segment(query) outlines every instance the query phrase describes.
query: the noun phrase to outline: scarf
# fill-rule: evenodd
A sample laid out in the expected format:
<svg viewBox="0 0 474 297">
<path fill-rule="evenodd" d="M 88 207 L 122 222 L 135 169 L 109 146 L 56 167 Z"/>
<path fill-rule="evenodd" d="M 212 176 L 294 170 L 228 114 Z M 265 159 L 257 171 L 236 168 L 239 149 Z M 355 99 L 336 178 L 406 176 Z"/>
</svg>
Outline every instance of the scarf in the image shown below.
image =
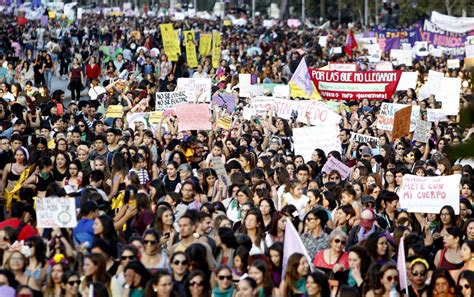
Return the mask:
<svg viewBox="0 0 474 297">
<path fill-rule="evenodd" d="M 369 235 L 375 232 L 375 224 L 373 224 L 371 229 L 370 230 L 366 232 L 364 228 L 362 227 L 360 227 L 358 234 L 358 242 L 360 242 L 366 240 Z"/>
<path fill-rule="evenodd" d="M 216 297 L 232 297 L 233 295 L 233 289 L 231 286 L 229 289 L 222 291 L 217 287 L 216 286 L 213 290 L 213 295 Z"/>
</svg>

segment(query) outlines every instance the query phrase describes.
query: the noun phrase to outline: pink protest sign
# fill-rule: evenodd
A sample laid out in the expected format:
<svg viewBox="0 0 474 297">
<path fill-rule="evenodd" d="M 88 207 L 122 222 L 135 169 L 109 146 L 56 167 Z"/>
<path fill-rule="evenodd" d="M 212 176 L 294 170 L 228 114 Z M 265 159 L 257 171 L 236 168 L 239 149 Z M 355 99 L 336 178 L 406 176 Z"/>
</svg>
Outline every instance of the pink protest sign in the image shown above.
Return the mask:
<svg viewBox="0 0 474 297">
<path fill-rule="evenodd" d="M 180 104 L 176 106 L 176 114 L 178 118 L 178 125 L 179 131 L 194 130 L 210 130 L 211 128 L 209 105 L 207 104 Z"/>
</svg>

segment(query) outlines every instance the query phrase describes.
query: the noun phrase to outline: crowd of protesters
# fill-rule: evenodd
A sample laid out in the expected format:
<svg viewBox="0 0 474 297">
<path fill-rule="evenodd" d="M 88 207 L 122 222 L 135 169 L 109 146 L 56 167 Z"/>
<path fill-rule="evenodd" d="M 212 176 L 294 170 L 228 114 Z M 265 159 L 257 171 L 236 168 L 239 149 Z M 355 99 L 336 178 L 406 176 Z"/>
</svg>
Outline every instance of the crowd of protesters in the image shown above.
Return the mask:
<svg viewBox="0 0 474 297">
<path fill-rule="evenodd" d="M 213 83 L 212 93 L 238 91 L 238 73 L 251 73 L 253 83 L 287 83 L 304 55 L 309 67 L 324 67 L 329 61 L 356 62 L 362 70 L 370 68 L 366 51 L 355 49 L 353 56 L 332 53 L 332 48 L 345 45 L 348 27 L 334 23 L 328 28 L 290 28 L 283 24 L 270 28 L 249 22 L 247 26 L 223 26 L 221 21 L 190 19 L 172 22 L 181 39 L 183 30 L 194 30 L 199 44 L 199 34 L 217 30 L 222 33 L 221 60 L 219 68 L 213 68 L 211 57 L 198 54 L 199 66 L 195 69 L 188 68 L 184 45 L 177 62 L 169 62 L 163 48 L 159 25 L 170 20 L 134 18 L 109 18 L 86 15 L 72 24 L 60 19 L 50 21 L 46 30 L 35 21 L 19 27 L 13 18 L 2 19 L 0 84 L 0 155 L 2 208 L 0 214 L 0 296 L 111 296 L 115 297 L 168 296 L 407 296 L 399 286 L 400 272 L 397 268 L 397 250 L 403 236 L 406 258 L 409 296 L 473 296 L 474 266 L 473 165 L 470 159 L 452 159 L 450 148 L 471 139 L 474 128 L 461 129 L 458 116 L 433 124 L 429 143 L 412 142 L 409 137 L 393 140 L 389 131 L 377 129 L 375 124 L 381 101 L 352 101 L 338 110 L 341 116 L 340 151 L 323 152 L 316 141 L 310 161 L 293 152 L 292 129 L 304 125 L 280 118 L 271 110 L 263 117 L 244 120 L 241 113 L 249 98 L 240 98 L 234 111 L 230 131 L 214 127 L 219 108 L 213 107 L 213 129 L 208 131 L 178 131 L 176 116 L 165 115 L 154 132 L 142 124 L 129 127 L 126 114 L 155 110 L 155 92 L 174 91 L 178 77 L 210 77 Z M 462 175 L 459 191 L 460 210 L 446 204 L 438 214 L 410 213 L 400 208 L 398 192 L 404 174 L 424 176 Z M 74 228 L 39 228 L 36 224 L 35 197 L 75 197 L 79 224 Z M 401 70 L 418 70 L 418 88 L 424 83 L 429 69 L 463 79 L 460 105 L 468 108 L 472 103 L 471 82 L 467 71 L 448 71 L 445 59 L 428 56 Z M 311 259 L 296 252 L 283 264 L 287 218 L 295 226 Z M 425 119 L 427 108 L 440 108 L 434 96 L 419 100 L 415 89 L 396 93 L 390 102 L 418 105 Z M 323 172 L 322 168 L 329 157 L 333 157 L 352 167 L 349 177 L 343 180 L 339 171 Z M 380 138 L 380 149 L 376 152 L 367 144 L 350 140 L 351 131 Z M 228 186 L 221 181 L 209 161 L 216 157 L 222 158 L 230 181 Z M 105 111 L 109 105 L 122 105 L 125 113 L 122 118 L 105 118 Z M 68 90 L 51 90 L 53 80 L 67 80 Z M 94 96 L 85 93 L 102 85 L 107 93 Z M 328 36 L 327 47 L 321 47 L 318 40 L 321 35 Z M 248 51 L 256 46 L 262 51 Z M 352 30 L 361 31 L 357 24 Z"/>
</svg>

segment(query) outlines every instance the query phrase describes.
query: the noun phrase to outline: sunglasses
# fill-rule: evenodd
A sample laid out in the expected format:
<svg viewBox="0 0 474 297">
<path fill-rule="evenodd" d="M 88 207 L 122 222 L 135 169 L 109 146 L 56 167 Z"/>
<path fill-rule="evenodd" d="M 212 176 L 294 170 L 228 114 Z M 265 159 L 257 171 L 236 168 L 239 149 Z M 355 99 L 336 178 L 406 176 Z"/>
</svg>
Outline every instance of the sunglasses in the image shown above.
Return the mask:
<svg viewBox="0 0 474 297">
<path fill-rule="evenodd" d="M 416 277 L 419 276 L 421 276 L 422 277 L 426 275 L 426 271 L 422 271 L 418 272 L 419 271 L 416 271 L 412 272 L 412 275 Z"/>
<path fill-rule="evenodd" d="M 231 279 L 232 281 L 232 276 L 230 275 L 219 275 L 218 278 L 220 280 L 225 280 L 225 279 L 230 281 Z"/>
<path fill-rule="evenodd" d="M 470 288 L 469 284 L 464 284 L 464 287 L 463 285 L 459 285 L 458 287 L 459 291 L 462 291 L 464 289 L 469 290 L 467 289 L 471 289 Z"/>
<path fill-rule="evenodd" d="M 333 241 L 337 244 L 341 243 L 342 245 L 346 245 L 347 243 L 347 241 L 338 239 L 336 239 Z"/>
<path fill-rule="evenodd" d="M 71 286 L 74 286 L 76 284 L 79 286 L 81 282 L 80 280 L 75 280 L 77 281 L 68 281 L 67 284 Z"/>
<path fill-rule="evenodd" d="M 203 286 L 204 284 L 204 282 L 200 281 L 202 282 L 195 282 L 191 281 L 189 284 L 191 285 L 189 286 Z"/>
<path fill-rule="evenodd" d="M 386 279 L 390 282 L 392 282 L 392 280 L 396 282 L 398 282 L 399 278 L 398 276 L 388 276 Z"/>
<path fill-rule="evenodd" d="M 186 260 L 181 261 L 177 260 L 176 260 L 172 262 L 174 265 L 181 265 L 179 264 L 183 265 L 187 265 L 188 263 L 188 261 Z"/>
<path fill-rule="evenodd" d="M 129 260 L 134 260 L 135 258 L 136 257 L 132 255 L 130 256 L 121 256 L 121 260 L 125 260 L 124 261 L 128 259 Z"/>
<path fill-rule="evenodd" d="M 155 240 L 145 240 L 143 241 L 144 245 L 150 244 L 153 245 L 154 245 L 158 242 Z"/>
</svg>

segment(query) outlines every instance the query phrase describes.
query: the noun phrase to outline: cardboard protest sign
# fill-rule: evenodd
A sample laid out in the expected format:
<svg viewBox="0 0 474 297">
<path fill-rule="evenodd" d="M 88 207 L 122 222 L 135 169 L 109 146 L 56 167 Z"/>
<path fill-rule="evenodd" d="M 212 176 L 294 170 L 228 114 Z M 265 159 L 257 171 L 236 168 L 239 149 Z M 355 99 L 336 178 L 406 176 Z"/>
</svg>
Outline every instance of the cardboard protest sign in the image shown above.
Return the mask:
<svg viewBox="0 0 474 297">
<path fill-rule="evenodd" d="M 212 83 L 210 78 L 178 78 L 176 91 L 185 91 L 187 98 L 187 102 L 191 103 L 191 102 L 195 103 L 210 102 L 211 98 Z"/>
<path fill-rule="evenodd" d="M 401 76 L 402 71 L 372 71 L 362 72 L 358 71 L 354 72 L 333 71 L 309 68 L 309 72 L 314 83 L 322 98 L 326 99 L 351 100 L 361 100 L 365 98 L 375 100 L 391 99 L 392 95 L 395 93 L 398 82 Z"/>
<path fill-rule="evenodd" d="M 393 129 L 394 120 L 395 112 L 403 108 L 409 106 L 404 104 L 397 104 L 387 103 L 383 102 L 381 106 L 380 112 L 377 118 L 377 128 L 383 130 L 392 131 Z M 410 125 L 410 131 L 414 131 L 416 126 L 417 120 L 419 120 L 421 115 L 419 106 L 412 106 L 411 120 Z"/>
<path fill-rule="evenodd" d="M 186 93 L 185 91 L 176 91 L 174 92 L 166 92 L 156 93 L 156 110 L 163 111 L 170 110 L 174 110 L 177 104 L 186 103 L 188 102 L 187 98 Z"/>
<path fill-rule="evenodd" d="M 416 88 L 416 85 L 418 73 L 416 72 L 402 72 L 402 74 L 397 86 L 397 91 L 405 91 L 409 89 L 409 88 L 414 89 Z"/>
<path fill-rule="evenodd" d="M 226 115 L 220 117 L 219 118 L 216 124 L 217 128 L 221 128 L 227 130 L 229 130 L 231 127 L 232 121 L 230 116 Z"/>
<path fill-rule="evenodd" d="M 371 145 L 372 148 L 378 146 L 380 146 L 380 139 L 377 137 L 375 137 L 367 135 L 351 132 L 351 136 L 350 140 L 353 140 L 359 143 L 366 143 L 370 145 Z"/>
<path fill-rule="evenodd" d="M 407 135 L 410 133 L 410 122 L 412 110 L 412 106 L 411 105 L 403 108 L 394 113 L 396 114 L 394 116 L 394 121 L 392 133 L 392 139 L 397 139 Z"/>
<path fill-rule="evenodd" d="M 414 132 L 413 141 L 418 141 L 424 143 L 428 143 L 429 140 L 431 136 L 431 129 L 432 123 L 427 121 L 424 121 L 420 120 L 418 122 Z"/>
<path fill-rule="evenodd" d="M 393 65 L 400 66 L 398 65 L 412 66 L 412 59 L 413 61 L 412 54 L 412 50 L 396 49 L 392 49 L 390 52 L 390 60 L 392 61 Z"/>
<path fill-rule="evenodd" d="M 456 77 L 443 77 L 441 85 L 439 92 L 439 99 L 442 103 L 442 109 L 446 115 L 457 115 L 459 111 L 460 94 L 462 82 L 460 78 Z"/>
<path fill-rule="evenodd" d="M 415 49 L 415 55 L 418 56 L 422 57 L 427 56 L 429 55 L 428 46 L 428 42 L 424 41 L 419 41 L 415 42 L 414 51 Z"/>
<path fill-rule="evenodd" d="M 212 43 L 212 35 L 210 34 L 200 34 L 199 51 L 202 57 L 210 56 L 208 55 L 211 53 Z"/>
<path fill-rule="evenodd" d="M 341 144 L 338 136 L 340 131 L 339 126 L 335 124 L 322 124 L 314 126 L 293 129 L 293 135 L 295 154 L 302 155 L 306 162 L 310 160 L 313 152 L 316 148 L 322 149 L 327 154 L 332 151 L 341 151 Z"/>
<path fill-rule="evenodd" d="M 357 64 L 355 63 L 331 63 L 333 62 L 329 63 L 329 70 L 340 71 L 357 71 Z"/>
<path fill-rule="evenodd" d="M 190 68 L 196 68 L 198 65 L 198 61 L 196 52 L 195 37 L 194 31 L 184 31 L 184 43 L 185 45 L 187 62 Z"/>
<path fill-rule="evenodd" d="M 36 197 L 36 209 L 37 227 L 42 228 L 75 228 L 77 225 L 75 199 L 71 198 L 45 197 L 47 198 Z"/>
<path fill-rule="evenodd" d="M 340 173 L 342 179 L 346 179 L 349 175 L 350 171 L 350 168 L 340 161 L 335 158 L 331 156 L 327 161 L 324 166 L 323 165 L 322 171 L 328 174 L 333 170 L 335 170 Z"/>
<path fill-rule="evenodd" d="M 274 89 L 273 93 L 274 97 L 288 99 L 290 98 L 290 87 L 287 85 L 277 85 L 279 86 L 275 86 Z"/>
<path fill-rule="evenodd" d="M 164 50 L 169 59 L 169 61 L 178 61 L 178 56 L 182 54 L 181 53 L 180 45 L 177 33 L 173 28 L 173 24 L 169 23 L 167 24 L 160 24 L 160 30 L 162 37 Z"/>
<path fill-rule="evenodd" d="M 235 108 L 236 104 L 236 100 L 235 95 L 227 93 L 219 93 L 212 96 L 212 104 L 216 104 L 217 105 L 223 109 L 226 110 L 227 113 L 232 114 Z"/>
<path fill-rule="evenodd" d="M 123 106 L 121 105 L 109 105 L 106 112 L 105 117 L 108 118 L 121 118 L 123 115 Z"/>
<path fill-rule="evenodd" d="M 459 174 L 445 176 L 425 177 L 407 174 L 403 175 L 403 181 L 398 193 L 400 200 L 401 208 L 405 209 L 409 212 L 432 213 L 438 214 L 443 206 L 448 205 L 452 206 L 456 214 L 459 214 L 460 207 L 459 204 L 459 186 L 461 175 Z"/>
<path fill-rule="evenodd" d="M 178 125 L 179 131 L 196 130 L 211 130 L 211 124 L 210 119 L 211 117 L 208 104 L 191 104 L 187 103 L 185 104 L 181 104 L 176 106 L 176 114 L 178 118 Z"/>
<path fill-rule="evenodd" d="M 447 117 L 444 111 L 440 109 L 429 109 L 428 107 L 427 112 L 427 120 L 430 122 L 439 122 L 448 121 Z"/>
<path fill-rule="evenodd" d="M 221 37 L 220 32 L 216 31 L 213 31 L 212 36 L 213 36 L 212 49 L 212 67 L 214 68 L 218 68 L 220 64 L 221 46 Z"/>
<path fill-rule="evenodd" d="M 220 157 L 212 157 L 210 161 L 210 168 L 213 168 L 216 172 L 219 180 L 227 186 L 231 185 L 230 184 L 230 180 L 228 176 L 225 168 L 225 164 L 222 162 L 222 158 Z"/>
</svg>

